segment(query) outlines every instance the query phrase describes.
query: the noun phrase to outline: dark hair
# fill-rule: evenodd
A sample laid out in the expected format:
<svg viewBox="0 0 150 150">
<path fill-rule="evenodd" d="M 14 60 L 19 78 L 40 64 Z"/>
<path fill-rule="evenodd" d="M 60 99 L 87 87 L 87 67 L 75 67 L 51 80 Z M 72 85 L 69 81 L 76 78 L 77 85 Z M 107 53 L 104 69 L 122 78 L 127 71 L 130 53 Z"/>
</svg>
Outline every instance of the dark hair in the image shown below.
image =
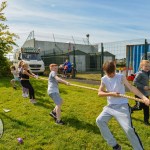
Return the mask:
<svg viewBox="0 0 150 150">
<path fill-rule="evenodd" d="M 115 62 L 113 61 L 110 62 L 108 61 L 104 63 L 103 66 L 103 70 L 108 74 L 114 73 L 116 69 Z"/>
</svg>

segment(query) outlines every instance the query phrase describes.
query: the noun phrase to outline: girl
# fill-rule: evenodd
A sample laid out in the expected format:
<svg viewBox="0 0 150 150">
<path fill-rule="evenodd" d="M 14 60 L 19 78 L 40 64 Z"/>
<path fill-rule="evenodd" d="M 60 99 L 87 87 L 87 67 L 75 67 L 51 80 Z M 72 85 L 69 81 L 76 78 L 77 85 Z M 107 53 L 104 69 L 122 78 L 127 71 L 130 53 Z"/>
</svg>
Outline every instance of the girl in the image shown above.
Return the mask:
<svg viewBox="0 0 150 150">
<path fill-rule="evenodd" d="M 18 63 L 18 67 L 19 77 L 21 80 L 21 76 L 23 71 L 22 64 L 23 66 L 23 61 L 22 60 Z M 23 92 L 22 96 L 25 98 L 29 97 L 28 96 L 28 91 L 29 93 L 28 89 L 22 86 L 22 94 Z"/>
<path fill-rule="evenodd" d="M 30 102 L 32 103 L 36 103 L 34 92 L 34 90 L 29 80 L 29 77 L 37 78 L 37 76 L 29 71 L 28 66 L 29 65 L 25 63 L 21 66 L 23 67 L 23 71 L 21 77 L 21 82 L 22 86 L 28 89 L 29 91 Z"/>
</svg>

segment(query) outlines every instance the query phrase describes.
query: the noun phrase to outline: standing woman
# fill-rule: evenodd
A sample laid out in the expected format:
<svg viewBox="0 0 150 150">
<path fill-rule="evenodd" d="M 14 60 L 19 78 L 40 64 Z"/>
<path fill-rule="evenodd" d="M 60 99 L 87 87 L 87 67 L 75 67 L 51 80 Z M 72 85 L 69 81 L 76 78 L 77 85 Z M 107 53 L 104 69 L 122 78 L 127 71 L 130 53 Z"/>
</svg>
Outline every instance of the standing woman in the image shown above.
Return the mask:
<svg viewBox="0 0 150 150">
<path fill-rule="evenodd" d="M 34 92 L 34 90 L 29 80 L 29 77 L 37 78 L 37 76 L 29 71 L 28 66 L 29 65 L 25 63 L 21 66 L 23 67 L 23 71 L 21 75 L 21 82 L 22 86 L 28 89 L 29 91 L 30 102 L 32 103 L 36 103 Z"/>
</svg>

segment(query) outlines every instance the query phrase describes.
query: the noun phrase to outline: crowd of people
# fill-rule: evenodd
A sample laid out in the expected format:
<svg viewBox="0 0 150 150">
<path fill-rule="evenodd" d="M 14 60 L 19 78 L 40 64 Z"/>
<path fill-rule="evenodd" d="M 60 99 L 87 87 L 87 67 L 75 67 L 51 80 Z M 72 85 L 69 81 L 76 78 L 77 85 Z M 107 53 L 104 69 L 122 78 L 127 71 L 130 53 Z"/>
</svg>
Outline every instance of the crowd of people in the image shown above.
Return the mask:
<svg viewBox="0 0 150 150">
<path fill-rule="evenodd" d="M 103 110 L 97 118 L 96 123 L 100 130 L 101 134 L 107 142 L 112 148 L 114 150 L 121 150 L 121 146 L 116 140 L 112 134 L 108 127 L 108 122 L 113 116 L 121 126 L 129 140 L 134 150 L 142 150 L 144 149 L 141 141 L 132 124 L 131 113 L 137 109 L 135 108 L 141 108 L 139 110 L 143 109 L 144 119 L 144 125 L 150 125 L 149 120 L 149 104 L 150 106 L 149 93 L 150 88 L 149 85 L 150 63 L 148 60 L 142 60 L 140 64 L 140 71 L 137 73 L 133 82 L 134 86 L 130 84 L 124 75 L 116 73 L 116 67 L 114 62 L 104 62 L 103 67 L 105 74 L 101 79 L 101 83 L 98 92 L 98 96 L 103 96 L 107 97 L 107 106 L 105 106 Z M 49 69 L 50 67 L 50 72 L 48 80 L 48 94 L 55 104 L 54 109 L 50 112 L 50 116 L 52 116 L 57 124 L 63 125 L 64 123 L 61 118 L 61 109 L 63 101 L 60 95 L 58 85 L 59 82 L 70 86 L 70 83 L 62 79 L 57 76 L 58 68 L 58 64 L 50 64 Z M 19 81 L 22 87 L 23 97 L 27 97 L 29 92 L 30 103 L 36 103 L 34 94 L 34 90 L 29 80 L 29 77 L 37 78 L 37 76 L 29 71 L 27 64 L 21 61 L 19 64 L 17 70 L 14 65 L 10 67 L 11 71 L 15 78 L 10 81 L 14 89 L 16 89 L 15 81 Z M 137 101 L 135 107 L 130 107 L 128 103 L 128 99 L 120 96 L 119 94 L 125 94 L 125 86 L 132 92 L 136 95 L 134 96 L 142 99 L 145 103 L 139 103 Z M 71 66 L 70 62 L 67 59 L 64 64 L 64 74 L 69 70 Z M 66 71 L 65 69 L 66 65 Z"/>
</svg>

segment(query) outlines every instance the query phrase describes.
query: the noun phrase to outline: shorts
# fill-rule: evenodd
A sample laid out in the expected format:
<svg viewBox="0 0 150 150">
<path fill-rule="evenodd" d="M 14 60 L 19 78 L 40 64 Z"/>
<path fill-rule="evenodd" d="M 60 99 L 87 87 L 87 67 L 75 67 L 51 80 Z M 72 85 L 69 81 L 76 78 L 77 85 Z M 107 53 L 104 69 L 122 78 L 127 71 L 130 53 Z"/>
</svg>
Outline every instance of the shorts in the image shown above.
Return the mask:
<svg viewBox="0 0 150 150">
<path fill-rule="evenodd" d="M 52 99 L 56 105 L 61 105 L 62 104 L 62 100 L 59 94 L 60 93 L 52 93 L 48 95 L 52 98 Z"/>
<path fill-rule="evenodd" d="M 19 77 L 13 77 L 15 78 L 11 80 L 13 81 L 16 81 L 21 82 Z"/>
</svg>

